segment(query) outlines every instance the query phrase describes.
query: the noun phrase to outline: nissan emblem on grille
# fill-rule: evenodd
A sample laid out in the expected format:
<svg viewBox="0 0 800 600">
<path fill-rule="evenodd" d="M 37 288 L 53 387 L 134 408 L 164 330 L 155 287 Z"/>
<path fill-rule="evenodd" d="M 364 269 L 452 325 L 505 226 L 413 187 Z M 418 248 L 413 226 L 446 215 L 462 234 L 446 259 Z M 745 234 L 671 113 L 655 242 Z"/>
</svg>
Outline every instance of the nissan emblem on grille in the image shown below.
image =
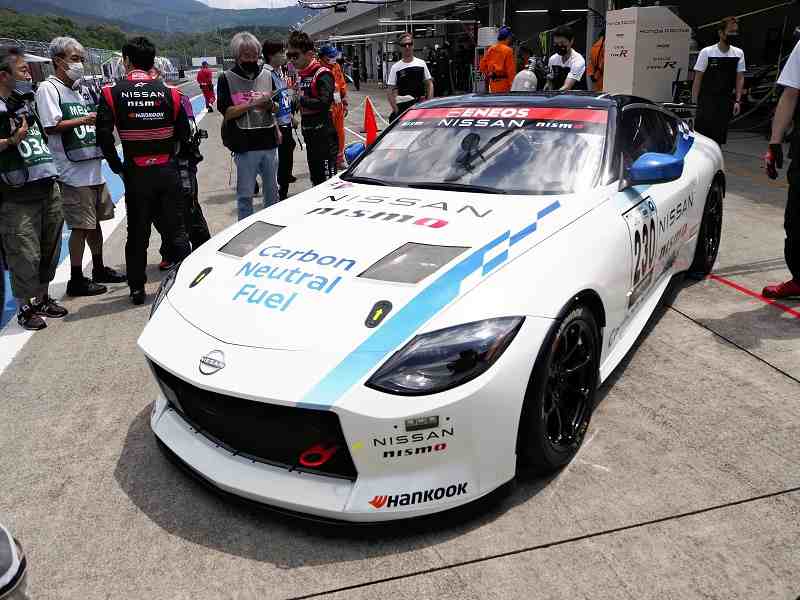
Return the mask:
<svg viewBox="0 0 800 600">
<path fill-rule="evenodd" d="M 205 375 L 211 375 L 219 371 L 225 367 L 224 353 L 218 350 L 214 350 L 200 358 L 199 371 Z"/>
</svg>

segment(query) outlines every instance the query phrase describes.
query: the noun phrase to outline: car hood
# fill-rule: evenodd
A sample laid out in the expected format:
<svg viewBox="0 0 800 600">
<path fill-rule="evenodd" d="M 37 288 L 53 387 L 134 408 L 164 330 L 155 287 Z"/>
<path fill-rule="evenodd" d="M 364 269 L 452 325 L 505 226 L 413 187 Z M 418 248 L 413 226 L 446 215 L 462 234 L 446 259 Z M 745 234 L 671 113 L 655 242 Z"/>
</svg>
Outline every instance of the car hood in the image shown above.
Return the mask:
<svg viewBox="0 0 800 600">
<path fill-rule="evenodd" d="M 442 310 L 515 258 L 592 208 L 591 194 L 552 196 L 512 196 L 359 185 L 334 179 L 247 218 L 211 239 L 184 261 L 167 299 L 184 319 L 214 338 L 230 344 L 284 350 L 307 350 L 338 354 L 357 348 L 381 353 L 396 347 Z M 462 247 L 462 252 L 417 283 L 382 281 L 360 276 L 371 266 L 406 243 Z M 256 222 L 283 227 L 241 256 L 233 256 L 219 249 Z M 373 335 L 393 321 L 392 335 Z"/>
</svg>

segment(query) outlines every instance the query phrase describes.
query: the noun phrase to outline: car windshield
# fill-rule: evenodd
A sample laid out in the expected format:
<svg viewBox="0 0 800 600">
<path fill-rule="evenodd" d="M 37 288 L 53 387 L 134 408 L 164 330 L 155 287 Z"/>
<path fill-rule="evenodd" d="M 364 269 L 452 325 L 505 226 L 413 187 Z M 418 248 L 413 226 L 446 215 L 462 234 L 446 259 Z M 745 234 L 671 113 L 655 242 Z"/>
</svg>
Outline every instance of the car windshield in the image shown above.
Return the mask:
<svg viewBox="0 0 800 600">
<path fill-rule="evenodd" d="M 591 188 L 601 167 L 608 115 L 606 110 L 591 109 L 494 106 L 486 107 L 431 108 L 409 110 L 343 178 L 366 183 L 464 191 L 517 194 L 555 194 L 570 193 Z"/>
</svg>

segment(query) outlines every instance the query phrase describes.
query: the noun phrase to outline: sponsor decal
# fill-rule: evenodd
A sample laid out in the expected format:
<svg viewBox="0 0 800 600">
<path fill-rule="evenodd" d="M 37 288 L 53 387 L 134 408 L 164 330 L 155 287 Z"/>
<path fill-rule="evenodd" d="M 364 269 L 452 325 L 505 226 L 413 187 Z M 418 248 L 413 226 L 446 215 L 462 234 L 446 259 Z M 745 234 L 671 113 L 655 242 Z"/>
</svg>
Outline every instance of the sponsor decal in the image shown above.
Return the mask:
<svg viewBox="0 0 800 600">
<path fill-rule="evenodd" d="M 234 277 L 241 278 L 272 281 L 274 285 L 285 288 L 285 284 L 295 285 L 288 291 L 278 291 L 271 288 L 264 288 L 252 283 L 244 283 L 234 295 L 231 301 L 258 305 L 281 312 L 286 311 L 302 291 L 311 291 L 326 295 L 332 293 L 342 279 L 341 275 L 321 274 L 307 271 L 299 267 L 290 268 L 280 265 L 281 260 L 292 261 L 344 271 L 350 271 L 356 264 L 355 260 L 319 253 L 313 249 L 305 250 L 295 250 L 275 245 L 269 245 L 259 251 L 259 256 L 271 259 L 270 262 L 246 261 L 236 273 Z"/>
<path fill-rule="evenodd" d="M 372 443 L 373 447 L 389 447 L 426 442 L 433 440 L 440 440 L 445 438 L 454 436 L 454 426 L 448 428 L 441 428 L 437 430 L 433 430 L 420 433 L 401 434 L 392 436 L 377 437 L 373 438 Z"/>
<path fill-rule="evenodd" d="M 218 350 L 214 350 L 200 358 L 199 367 L 200 373 L 206 375 L 211 375 L 216 373 L 225 367 L 226 365 L 223 352 Z"/>
<path fill-rule="evenodd" d="M 167 94 L 163 91 L 151 90 L 129 90 L 120 92 L 120 97 L 125 99 L 144 98 L 160 98 L 165 99 Z"/>
<path fill-rule="evenodd" d="M 199 284 L 212 270 L 212 267 L 207 267 L 200 271 L 194 279 L 190 284 L 189 287 L 192 288 Z"/>
<path fill-rule="evenodd" d="M 659 219 L 659 230 L 662 234 L 677 224 L 693 205 L 693 194 L 690 193 L 688 197 L 675 204 L 664 216 L 665 217 Z"/>
<path fill-rule="evenodd" d="M 458 214 L 463 214 L 482 219 L 491 213 L 492 209 L 477 208 L 471 205 L 464 205 L 457 208 L 445 201 L 431 202 L 422 199 L 410 197 L 396 197 L 376 195 L 341 194 L 337 195 L 328 195 L 320 198 L 319 202 L 327 201 L 334 202 L 353 202 L 361 204 L 383 204 L 391 206 L 397 206 L 412 207 L 416 209 L 434 209 L 449 213 L 454 212 Z M 354 215 L 358 217 L 367 215 Z M 382 212 L 383 217 L 387 215 Z"/>
<path fill-rule="evenodd" d="M 422 217 L 406 214 L 370 211 L 359 209 L 340 209 L 319 207 L 305 213 L 308 215 L 312 214 L 334 216 L 341 216 L 355 218 L 363 218 L 385 222 L 400 223 L 409 223 L 415 225 L 433 228 L 440 228 L 447 225 L 448 221 L 436 218 Z"/>
<path fill-rule="evenodd" d="M 397 458 L 422 455 L 443 452 L 447 449 L 447 445 L 444 441 L 433 445 L 420 446 L 413 448 L 408 448 L 393 450 L 385 450 L 383 453 L 383 458 Z"/>
<path fill-rule="evenodd" d="M 366 327 L 371 328 L 377 327 L 382 322 L 392 309 L 391 301 L 383 300 L 377 302 L 372 308 L 365 322 Z"/>
<path fill-rule="evenodd" d="M 440 500 L 444 498 L 450 498 L 460 496 L 468 493 L 467 488 L 469 482 L 460 482 L 460 483 L 409 493 L 396 494 L 392 495 L 376 495 L 368 502 L 374 509 L 379 510 L 386 508 L 390 508 L 427 503 Z"/>
</svg>

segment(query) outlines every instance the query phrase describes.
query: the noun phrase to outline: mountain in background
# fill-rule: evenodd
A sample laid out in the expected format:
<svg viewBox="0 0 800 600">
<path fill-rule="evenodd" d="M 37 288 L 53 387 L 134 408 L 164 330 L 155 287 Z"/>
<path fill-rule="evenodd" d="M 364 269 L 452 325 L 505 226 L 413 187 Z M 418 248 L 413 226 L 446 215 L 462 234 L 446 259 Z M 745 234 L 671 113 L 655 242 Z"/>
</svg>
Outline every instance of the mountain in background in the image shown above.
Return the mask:
<svg viewBox="0 0 800 600">
<path fill-rule="evenodd" d="M 21 13 L 65 16 L 82 22 L 95 23 L 102 22 L 115 24 L 125 31 L 139 31 L 192 32 L 209 31 L 221 28 L 257 26 L 290 27 L 314 11 L 298 7 L 236 10 L 212 8 L 196 0 L 82 0 L 78 2 L 71 0 L 0 0 L 0 8 L 9 8 Z M 0 24 L 0 37 L 4 33 Z"/>
</svg>

